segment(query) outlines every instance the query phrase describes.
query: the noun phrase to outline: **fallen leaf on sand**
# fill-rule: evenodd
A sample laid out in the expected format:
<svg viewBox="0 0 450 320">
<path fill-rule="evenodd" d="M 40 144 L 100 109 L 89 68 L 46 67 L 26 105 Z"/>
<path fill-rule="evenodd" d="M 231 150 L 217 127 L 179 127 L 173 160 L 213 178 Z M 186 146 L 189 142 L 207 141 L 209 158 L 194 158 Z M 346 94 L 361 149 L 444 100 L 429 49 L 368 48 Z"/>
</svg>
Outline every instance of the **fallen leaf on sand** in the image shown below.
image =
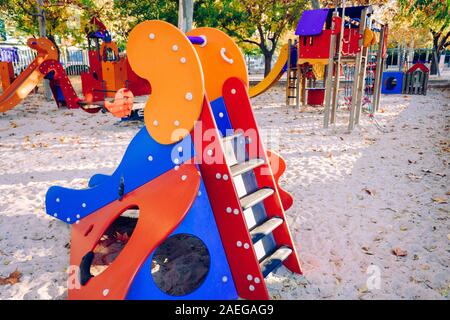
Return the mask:
<svg viewBox="0 0 450 320">
<path fill-rule="evenodd" d="M 19 282 L 22 275 L 22 273 L 17 270 L 16 270 L 13 272 L 7 277 L 6 278 L 0 277 L 0 285 L 4 285 L 11 284 L 11 285 L 15 284 Z"/>
<path fill-rule="evenodd" d="M 372 196 L 375 196 L 375 191 L 370 190 L 366 188 L 364 189 L 363 189 L 366 193 Z"/>
<path fill-rule="evenodd" d="M 358 288 L 358 292 L 362 294 L 366 293 L 370 290 L 368 290 L 367 286 L 362 286 L 364 287 Z"/>
<path fill-rule="evenodd" d="M 450 234 L 447 234 L 447 237 L 449 241 L 450 239 Z"/>
<path fill-rule="evenodd" d="M 373 255 L 373 252 L 371 252 L 368 246 L 362 246 L 362 248 L 361 248 L 363 252 L 364 253 L 368 255 Z"/>
<path fill-rule="evenodd" d="M 402 257 L 407 256 L 407 251 L 402 249 L 398 247 L 397 247 L 393 249 L 392 248 L 392 253 L 397 256 Z"/>
<path fill-rule="evenodd" d="M 436 197 L 432 198 L 433 201 L 439 204 L 445 204 L 447 203 L 447 199 L 440 197 Z"/>
<path fill-rule="evenodd" d="M 407 227 L 403 226 L 401 226 L 400 229 L 402 231 L 406 231 L 409 229 Z"/>
</svg>

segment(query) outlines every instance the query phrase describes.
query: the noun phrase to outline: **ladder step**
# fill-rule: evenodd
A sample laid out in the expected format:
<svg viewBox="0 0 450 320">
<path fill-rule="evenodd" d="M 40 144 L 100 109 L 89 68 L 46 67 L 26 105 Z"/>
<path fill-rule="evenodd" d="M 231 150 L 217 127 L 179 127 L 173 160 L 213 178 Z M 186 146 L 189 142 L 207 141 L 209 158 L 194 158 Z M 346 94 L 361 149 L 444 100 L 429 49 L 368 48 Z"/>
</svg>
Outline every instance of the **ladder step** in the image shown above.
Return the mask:
<svg viewBox="0 0 450 320">
<path fill-rule="evenodd" d="M 252 207 L 270 196 L 274 193 L 274 190 L 270 188 L 266 187 L 264 187 L 254 192 L 247 195 L 246 195 L 240 199 L 240 203 L 243 210 L 245 210 Z"/>
<path fill-rule="evenodd" d="M 274 231 L 277 227 L 281 225 L 284 221 L 282 218 L 278 217 L 272 217 L 261 224 L 257 226 L 250 231 L 251 239 L 252 237 L 252 242 L 255 243 Z"/>
<path fill-rule="evenodd" d="M 233 133 L 233 134 L 226 136 L 222 137 L 222 141 L 227 141 L 236 139 L 242 136 L 242 133 Z"/>
<path fill-rule="evenodd" d="M 287 259 L 292 252 L 292 249 L 288 247 L 280 247 L 272 254 L 266 258 L 260 263 L 260 267 L 263 275 L 265 279 L 270 273 L 271 273 L 281 266 L 283 262 Z"/>
<path fill-rule="evenodd" d="M 264 160 L 262 159 L 256 158 L 258 159 L 252 159 L 245 162 L 236 164 L 230 167 L 231 175 L 234 177 L 243 174 L 252 170 L 258 167 L 263 164 L 264 164 Z"/>
</svg>

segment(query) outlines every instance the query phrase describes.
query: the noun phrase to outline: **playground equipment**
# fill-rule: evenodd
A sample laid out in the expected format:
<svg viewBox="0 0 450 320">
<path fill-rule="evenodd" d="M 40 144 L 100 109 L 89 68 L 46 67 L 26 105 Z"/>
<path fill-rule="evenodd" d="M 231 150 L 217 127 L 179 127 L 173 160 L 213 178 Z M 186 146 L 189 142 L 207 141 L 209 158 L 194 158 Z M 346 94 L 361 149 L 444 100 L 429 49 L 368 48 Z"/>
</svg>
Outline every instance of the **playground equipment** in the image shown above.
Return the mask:
<svg viewBox="0 0 450 320">
<path fill-rule="evenodd" d="M 4 91 L 0 96 L 0 112 L 5 112 L 13 108 L 19 103 L 44 79 L 50 80 L 50 87 L 58 107 L 65 106 L 71 109 L 82 108 L 85 112 L 94 113 L 100 111 L 103 107 L 118 116 L 130 113 L 133 105 L 133 95 L 128 89 L 119 90 L 116 94 L 114 102 L 104 101 L 94 101 L 91 99 L 82 99 L 78 97 L 70 82 L 68 77 L 59 61 L 59 55 L 57 49 L 49 39 L 43 38 L 36 39 L 32 38 L 27 41 L 27 45 L 31 48 L 37 50 L 37 56 L 32 62 Z"/>
<path fill-rule="evenodd" d="M 387 26 L 371 18 L 373 11 L 372 6 L 345 7 L 345 0 L 342 8 L 310 10 L 304 11 L 298 23 L 295 34 L 299 36 L 299 61 L 299 77 L 301 92 L 301 103 L 312 102 L 325 105 L 324 122 L 325 128 L 336 121 L 336 111 L 340 100 L 349 105 L 350 109 L 349 129 L 350 131 L 358 124 L 363 104 L 367 104 L 369 111 L 373 113 L 378 110 L 381 78 L 384 60 L 386 56 L 387 34 Z M 344 75 L 344 99 L 339 99 L 340 84 L 342 75 Z M 311 70 L 323 70 L 323 72 L 317 72 L 318 77 Z M 371 48 L 377 44 L 376 52 Z M 313 99 L 308 98 L 312 93 Z"/>
<path fill-rule="evenodd" d="M 349 130 L 353 129 L 354 125 L 358 123 L 363 104 L 372 114 L 378 109 L 383 62 L 386 57 L 387 43 L 387 25 L 382 24 L 370 18 L 373 12 L 372 6 L 346 7 L 343 1 L 343 8 L 311 10 L 304 11 L 298 23 L 295 34 L 299 36 L 298 41 L 290 41 L 282 47 L 279 58 L 271 72 L 259 83 L 250 89 L 249 93 L 251 97 L 261 94 L 272 86 L 287 72 L 286 93 L 286 105 L 325 105 L 324 127 L 336 122 L 336 111 L 339 105 L 347 105 L 350 110 Z M 338 95 L 341 89 L 345 95 Z M 340 82 L 343 76 L 343 89 Z"/>
<path fill-rule="evenodd" d="M 381 93 L 386 94 L 413 94 L 426 95 L 428 84 L 429 74 L 429 70 L 423 63 L 417 62 L 412 66 L 405 72 L 399 72 L 391 71 L 383 73 L 382 88 Z"/>
<path fill-rule="evenodd" d="M 194 29 L 186 35 L 169 23 L 154 20 L 141 23 L 130 32 L 127 49 L 130 66 L 138 75 L 151 83 L 153 91 L 148 100 L 144 112 L 145 125 L 131 142 L 119 166 L 111 176 L 96 175 L 91 178 L 87 189 L 73 190 L 60 187 L 51 187 L 46 194 L 46 209 L 48 214 L 72 225 L 71 265 L 76 267 L 72 276 L 81 282 L 69 287 L 69 299 L 217 299 L 269 299 L 264 279 L 282 264 L 294 272 L 301 273 L 300 265 L 287 224 L 284 212 L 293 204 L 292 196 L 277 184 L 286 167 L 284 160 L 276 153 L 264 150 L 248 96 L 248 77 L 244 58 L 233 40 L 221 31 L 210 28 Z M 151 269 L 155 253 L 169 241 L 175 239 L 179 234 L 198 238 L 207 249 L 210 259 L 207 273 L 194 289 L 181 295 L 170 294 L 155 281 Z M 115 259 L 104 271 L 94 276 L 92 270 L 96 246 L 109 227 L 129 208 L 139 210 L 139 216 L 129 240 Z M 178 74 L 175 78 L 163 75 Z"/>
<path fill-rule="evenodd" d="M 402 93 L 403 83 L 404 74 L 403 72 L 395 71 L 387 71 L 383 73 L 381 93 L 386 94 L 400 94 Z"/>
<path fill-rule="evenodd" d="M 13 62 L 17 62 L 19 57 L 16 48 L 6 48 L 0 47 L 0 79 L 2 86 L 4 92 L 11 84 L 14 81 L 15 77 L 14 73 Z"/>
<path fill-rule="evenodd" d="M 81 73 L 82 87 L 82 91 L 84 96 L 92 101 L 103 101 L 107 98 L 114 97 L 117 91 L 122 88 L 126 88 L 130 90 L 134 96 L 148 95 L 151 91 L 150 85 L 147 81 L 136 75 L 130 67 L 126 57 L 121 57 L 116 43 L 112 41 L 111 36 L 105 26 L 97 17 L 93 17 L 90 22 L 91 30 L 87 33 L 89 65 L 89 71 Z"/>
<path fill-rule="evenodd" d="M 402 92 L 406 94 L 413 94 L 426 95 L 428 83 L 429 74 L 430 70 L 422 63 L 416 63 L 405 73 L 404 78 Z"/>
</svg>

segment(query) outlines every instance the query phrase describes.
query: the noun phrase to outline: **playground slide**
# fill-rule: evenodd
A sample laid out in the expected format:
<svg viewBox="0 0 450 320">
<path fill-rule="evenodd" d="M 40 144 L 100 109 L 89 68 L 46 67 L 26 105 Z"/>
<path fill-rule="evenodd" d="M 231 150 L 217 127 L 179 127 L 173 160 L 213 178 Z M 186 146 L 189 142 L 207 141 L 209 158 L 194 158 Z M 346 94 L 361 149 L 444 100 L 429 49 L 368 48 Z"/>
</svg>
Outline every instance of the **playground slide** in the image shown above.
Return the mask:
<svg viewBox="0 0 450 320">
<path fill-rule="evenodd" d="M 288 56 L 288 44 L 286 44 L 281 48 L 279 58 L 270 72 L 261 82 L 254 86 L 249 89 L 249 97 L 255 97 L 263 93 L 273 86 L 281 77 L 285 71 L 285 66 L 287 62 Z"/>
<path fill-rule="evenodd" d="M 44 62 L 48 60 L 58 60 L 58 52 L 51 41 L 43 38 L 37 39 L 32 38 L 27 41 L 27 45 L 31 48 L 36 50 L 38 53 L 36 57 L 33 61 L 16 79 L 3 93 L 0 97 L 0 112 L 5 112 L 13 108 L 25 98 L 37 85 L 40 81 L 44 79 L 45 74 L 41 73 L 39 69 Z"/>
</svg>

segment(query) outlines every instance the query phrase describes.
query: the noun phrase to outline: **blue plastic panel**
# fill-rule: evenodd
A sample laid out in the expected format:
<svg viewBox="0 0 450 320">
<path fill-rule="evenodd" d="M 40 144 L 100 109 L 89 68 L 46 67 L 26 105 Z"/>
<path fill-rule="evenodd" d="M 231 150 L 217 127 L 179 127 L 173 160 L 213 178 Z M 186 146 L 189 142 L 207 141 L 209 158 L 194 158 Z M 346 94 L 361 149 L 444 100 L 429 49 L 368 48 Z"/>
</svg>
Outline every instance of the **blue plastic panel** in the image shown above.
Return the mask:
<svg viewBox="0 0 450 320">
<path fill-rule="evenodd" d="M 403 81 L 403 76 L 404 76 L 403 72 L 394 72 L 388 71 L 390 72 L 384 72 L 382 78 L 382 84 L 381 93 L 386 94 L 400 94 L 402 93 Z"/>
<path fill-rule="evenodd" d="M 194 148 L 190 136 L 175 144 L 171 145 L 162 145 L 153 140 L 144 126 L 133 139 L 128 147 L 120 164 L 114 173 L 110 177 L 103 175 L 93 177 L 89 184 L 90 188 L 78 190 L 55 186 L 48 189 L 46 196 L 46 213 L 67 223 L 71 224 L 110 203 L 120 198 L 119 190 L 123 181 L 123 195 L 128 193 L 170 170 L 175 166 L 193 157 L 194 153 Z"/>
<path fill-rule="evenodd" d="M 233 130 L 231 125 L 226 107 L 224 101 L 222 97 L 220 97 L 210 103 L 214 118 L 217 125 L 218 129 L 222 136 L 226 136 L 230 134 Z"/>
<path fill-rule="evenodd" d="M 126 299 L 137 300 L 141 299 L 145 300 L 154 299 L 158 300 L 167 299 L 172 299 L 176 300 L 185 299 L 199 299 L 203 300 L 210 299 L 237 299 L 238 297 L 220 237 L 218 230 L 203 181 L 200 182 L 199 195 L 187 214 L 185 218 L 171 236 L 178 234 L 190 234 L 196 236 L 205 243 L 210 255 L 210 268 L 208 273 L 202 284 L 194 291 L 186 295 L 180 296 L 175 296 L 167 294 L 157 287 L 151 274 L 153 253 L 147 259 L 137 274 L 131 286 Z"/>
</svg>

